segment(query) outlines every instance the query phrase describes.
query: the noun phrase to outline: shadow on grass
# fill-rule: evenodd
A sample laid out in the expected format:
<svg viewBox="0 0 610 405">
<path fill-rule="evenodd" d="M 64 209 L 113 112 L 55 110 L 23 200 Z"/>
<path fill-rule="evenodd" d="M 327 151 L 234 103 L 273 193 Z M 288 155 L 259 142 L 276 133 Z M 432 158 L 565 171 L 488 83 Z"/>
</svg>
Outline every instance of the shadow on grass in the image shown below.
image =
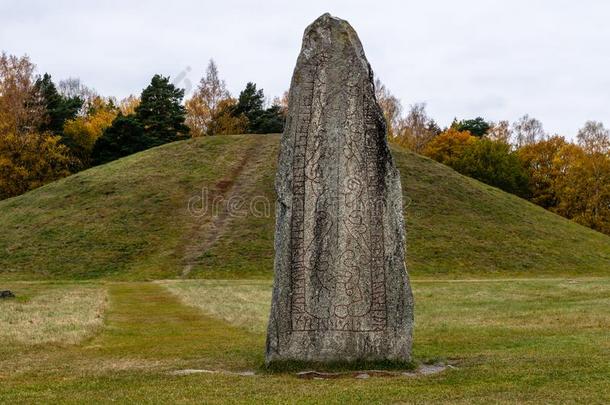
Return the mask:
<svg viewBox="0 0 610 405">
<path fill-rule="evenodd" d="M 415 361 L 406 362 L 402 361 L 354 361 L 316 362 L 296 361 L 288 360 L 286 361 L 275 361 L 268 364 L 264 364 L 259 367 L 259 370 L 264 373 L 274 374 L 291 373 L 296 373 L 304 371 L 313 370 L 324 372 L 345 372 L 373 370 L 404 371 L 412 371 L 416 370 L 419 364 Z"/>
</svg>

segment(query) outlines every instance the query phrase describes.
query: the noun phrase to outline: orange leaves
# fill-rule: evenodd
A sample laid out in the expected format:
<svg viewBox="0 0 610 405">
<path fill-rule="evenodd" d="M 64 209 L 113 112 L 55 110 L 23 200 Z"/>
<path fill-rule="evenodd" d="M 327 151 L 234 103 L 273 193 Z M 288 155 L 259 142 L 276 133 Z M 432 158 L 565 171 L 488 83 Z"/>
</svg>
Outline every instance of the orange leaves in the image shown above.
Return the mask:
<svg viewBox="0 0 610 405">
<path fill-rule="evenodd" d="M 442 163 L 449 165 L 461 156 L 466 147 L 476 141 L 476 138 L 467 131 L 459 131 L 453 128 L 449 128 L 431 141 L 429 142 L 424 150 L 424 155 Z"/>
</svg>

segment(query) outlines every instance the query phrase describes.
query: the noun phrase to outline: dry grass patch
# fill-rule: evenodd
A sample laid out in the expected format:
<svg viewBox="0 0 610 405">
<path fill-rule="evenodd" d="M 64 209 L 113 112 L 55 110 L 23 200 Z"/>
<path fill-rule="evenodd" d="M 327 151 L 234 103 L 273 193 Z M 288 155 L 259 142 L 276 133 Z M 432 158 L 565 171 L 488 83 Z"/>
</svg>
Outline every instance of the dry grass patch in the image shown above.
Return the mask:
<svg viewBox="0 0 610 405">
<path fill-rule="evenodd" d="M 253 280 L 241 281 L 207 280 L 191 281 L 166 280 L 157 282 L 179 297 L 184 304 L 198 308 L 207 314 L 216 318 L 221 319 L 235 326 L 245 328 L 253 332 L 262 333 L 266 330 L 271 294 L 271 283 L 267 281 L 257 281 Z"/>
<path fill-rule="evenodd" d="M 103 324 L 103 316 L 108 300 L 105 288 L 80 285 L 71 286 L 39 285 L 37 286 L 22 286 L 20 291 L 26 291 L 34 296 L 29 299 L 12 299 L 0 301 L 0 344 L 6 344 L 17 343 L 29 345 L 48 343 L 74 344 L 89 336 Z"/>
</svg>

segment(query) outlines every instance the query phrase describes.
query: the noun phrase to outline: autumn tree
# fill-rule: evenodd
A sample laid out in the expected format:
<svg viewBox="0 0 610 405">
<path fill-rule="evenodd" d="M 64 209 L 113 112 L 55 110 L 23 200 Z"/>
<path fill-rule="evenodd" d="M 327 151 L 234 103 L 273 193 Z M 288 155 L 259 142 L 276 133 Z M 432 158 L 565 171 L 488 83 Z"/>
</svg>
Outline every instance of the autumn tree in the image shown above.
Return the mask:
<svg viewBox="0 0 610 405">
<path fill-rule="evenodd" d="M 402 106 L 399 99 L 393 95 L 387 87 L 377 78 L 375 81 L 375 94 L 377 101 L 381 108 L 385 119 L 389 139 L 393 140 L 396 136 L 400 126 L 402 110 Z"/>
<path fill-rule="evenodd" d="M 553 136 L 548 139 L 528 144 L 517 150 L 517 153 L 524 167 L 528 172 L 529 181 L 530 183 L 531 201 L 547 209 L 552 209 L 558 205 L 559 201 L 556 188 L 559 177 L 565 174 L 569 168 L 562 167 L 560 158 L 560 152 L 569 145 L 563 137 L 557 136 Z"/>
<path fill-rule="evenodd" d="M 437 124 L 427 115 L 425 103 L 417 103 L 410 106 L 405 117 L 403 117 L 403 109 L 400 100 L 383 84 L 379 78 L 376 78 L 374 83 L 375 91 L 375 97 L 381 109 L 385 119 L 388 137 L 389 141 L 400 145 L 416 152 L 422 153 L 427 143 L 441 132 Z"/>
<path fill-rule="evenodd" d="M 513 124 L 512 130 L 514 137 L 514 143 L 517 149 L 525 145 L 537 142 L 545 138 L 546 134 L 540 121 L 526 114 Z"/>
<path fill-rule="evenodd" d="M 561 214 L 568 215 L 576 221 L 582 224 L 610 235 L 610 134 L 601 122 L 589 121 L 578 131 L 577 139 L 582 152 L 572 154 L 571 167 L 559 181 L 558 190 L 561 200 L 556 210 Z"/>
<path fill-rule="evenodd" d="M 590 121 L 578 134 L 579 145 L 567 142 L 563 137 L 554 137 L 524 146 L 518 150 L 519 157 L 528 171 L 533 202 L 574 221 L 597 230 L 610 234 L 610 155 L 604 151 L 605 138 L 603 125 Z"/>
<path fill-rule="evenodd" d="M 591 154 L 598 153 L 608 153 L 610 150 L 610 131 L 604 127 L 603 123 L 595 121 L 587 121 L 584 126 L 578 131 L 577 138 L 579 144 L 586 152 Z"/>
<path fill-rule="evenodd" d="M 39 102 L 42 98 L 34 76 L 35 66 L 26 56 L 20 58 L 2 53 L 0 57 L 0 199 L 15 196 L 67 175 L 71 164 L 67 147 L 61 144 L 59 137 L 47 132 L 40 132 L 41 126 L 45 124 L 46 106 Z"/>
<path fill-rule="evenodd" d="M 460 158 L 466 148 L 477 140 L 467 131 L 459 131 L 454 128 L 450 128 L 443 132 L 428 143 L 424 149 L 423 154 L 441 163 L 451 166 Z"/>
<path fill-rule="evenodd" d="M 43 120 L 45 112 L 45 107 L 34 102 L 35 97 L 36 99 L 34 84 L 36 80 L 34 74 L 36 67 L 27 56 L 19 57 L 2 52 L 0 55 L 0 133 L 5 132 L 17 133 L 32 131 L 36 129 Z"/>
<path fill-rule="evenodd" d="M 610 157 L 609 153 L 589 152 L 576 145 L 570 144 L 562 149 L 556 158 L 556 164 L 561 167 L 561 175 L 557 177 L 556 188 L 559 202 L 554 211 L 579 223 L 610 235 Z"/>
<path fill-rule="evenodd" d="M 118 104 L 118 108 L 121 113 L 126 116 L 131 114 L 135 114 L 135 109 L 139 106 L 140 102 L 140 98 L 133 95 L 129 95 L 121 100 Z"/>
<path fill-rule="evenodd" d="M 511 151 L 510 144 L 472 136 L 469 131 L 457 131 L 457 124 L 452 126 L 429 142 L 424 151 L 425 155 L 451 167 L 461 173 L 468 176 L 511 193 L 524 197 L 528 195 L 528 182 L 527 173 L 524 169 L 517 155 Z"/>
<path fill-rule="evenodd" d="M 484 138 L 480 139 L 478 138 L 473 142 L 469 142 L 464 148 L 458 156 L 451 161 L 451 166 L 457 171 L 463 174 L 510 193 L 526 198 L 529 196 L 528 174 L 522 165 L 517 154 L 511 151 L 510 145 Z"/>
<path fill-rule="evenodd" d="M 406 116 L 400 120 L 397 133 L 393 140 L 396 143 L 418 153 L 423 153 L 429 142 L 439 135 L 441 131 L 437 124 L 427 115 L 425 103 L 418 103 L 410 106 Z"/>
<path fill-rule="evenodd" d="M 63 133 L 64 143 L 69 146 L 74 157 L 78 159 L 79 169 L 89 167 L 92 163 L 91 157 L 95 143 L 102 135 L 105 129 L 109 127 L 118 114 L 118 109 L 113 102 L 98 96 L 88 102 L 89 106 L 86 115 L 81 115 L 73 119 L 68 121 L 64 124 Z"/>
<path fill-rule="evenodd" d="M 246 133 L 248 128 L 248 118 L 243 114 L 235 114 L 235 108 L 238 101 L 232 98 L 228 98 L 220 102 L 216 111 L 212 117 L 208 126 L 207 131 L 207 135 L 218 135 L 241 134 Z"/>
<path fill-rule="evenodd" d="M 280 112 L 285 122 L 288 112 L 288 108 L 289 92 L 285 91 L 282 96 L 283 97 L 275 97 L 272 104 L 275 105 L 279 106 Z"/>
<path fill-rule="evenodd" d="M 491 121 L 490 126 L 485 136 L 489 139 L 495 141 L 510 144 L 512 136 L 512 131 L 509 122 L 505 120 L 502 120 L 496 123 L 492 122 Z"/>
<path fill-rule="evenodd" d="M 230 98 L 230 94 L 226 88 L 225 82 L 219 78 L 218 70 L 214 61 L 210 59 L 205 76 L 201 79 L 194 95 L 186 103 L 186 107 L 187 115 L 186 122 L 190 129 L 192 137 L 203 136 L 209 134 L 213 131 L 208 131 L 209 126 L 213 116 L 217 115 L 220 103 L 224 100 Z"/>
<path fill-rule="evenodd" d="M 71 164 L 67 147 L 60 143 L 60 137 L 47 133 L 26 132 L 18 133 L 12 131 L 0 132 L 0 199 L 16 196 L 43 185 L 69 175 Z"/>
</svg>

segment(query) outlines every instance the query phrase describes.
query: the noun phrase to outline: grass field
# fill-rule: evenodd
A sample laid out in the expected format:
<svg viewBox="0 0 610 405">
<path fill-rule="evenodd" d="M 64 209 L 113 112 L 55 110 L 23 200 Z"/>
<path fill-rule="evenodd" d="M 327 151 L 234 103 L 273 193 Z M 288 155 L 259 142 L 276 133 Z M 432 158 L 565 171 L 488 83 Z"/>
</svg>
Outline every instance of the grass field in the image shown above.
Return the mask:
<svg viewBox="0 0 610 405">
<path fill-rule="evenodd" d="M 279 137 L 239 135 L 197 139 L 165 145 L 75 175 L 0 203 L 0 289 L 14 290 L 17 299 L 0 300 L 0 403 L 246 403 L 255 401 L 263 403 L 600 403 L 610 403 L 610 238 L 559 217 L 518 198 L 465 177 L 440 164 L 400 149 L 392 150 L 402 177 L 407 227 L 407 261 L 416 300 L 414 358 L 417 364 L 441 364 L 453 366 L 433 375 L 312 380 L 298 379 L 293 371 L 270 371 L 263 367 L 265 331 L 270 301 L 273 253 L 274 203 L 273 182 Z M 269 215 L 243 215 L 248 206 L 236 206 L 230 213 L 224 204 L 234 196 L 247 203 L 259 198 L 271 202 Z M 203 211 L 203 199 L 221 201 L 220 208 Z M 187 369 L 207 371 L 181 375 Z"/>
<path fill-rule="evenodd" d="M 478 403 L 608 403 L 610 399 L 610 278 L 571 278 L 535 280 L 467 280 L 457 281 L 415 280 L 413 284 L 416 301 L 415 356 L 419 362 L 446 362 L 456 367 L 435 375 L 414 377 L 372 377 L 368 379 L 301 380 L 290 373 L 268 373 L 263 369 L 264 332 L 271 283 L 256 281 L 171 281 L 155 283 L 103 283 L 100 288 L 108 291 L 109 301 L 105 313 L 105 327 L 77 344 L 7 343 L 6 337 L 0 335 L 0 403 L 81 403 L 85 402 L 204 403 L 246 403 L 254 400 L 267 403 L 425 402 Z M 245 376 L 223 373 L 176 376 L 172 372 L 186 369 L 204 369 L 214 371 L 256 371 L 256 376 Z M 42 284 L 13 283 L 8 285 L 17 292 L 39 290 Z M 89 290 L 91 285 L 75 284 L 61 288 Z M 221 308 L 217 301 L 205 297 L 221 297 L 226 304 Z M 0 302 L 0 312 L 12 303 Z"/>
</svg>

